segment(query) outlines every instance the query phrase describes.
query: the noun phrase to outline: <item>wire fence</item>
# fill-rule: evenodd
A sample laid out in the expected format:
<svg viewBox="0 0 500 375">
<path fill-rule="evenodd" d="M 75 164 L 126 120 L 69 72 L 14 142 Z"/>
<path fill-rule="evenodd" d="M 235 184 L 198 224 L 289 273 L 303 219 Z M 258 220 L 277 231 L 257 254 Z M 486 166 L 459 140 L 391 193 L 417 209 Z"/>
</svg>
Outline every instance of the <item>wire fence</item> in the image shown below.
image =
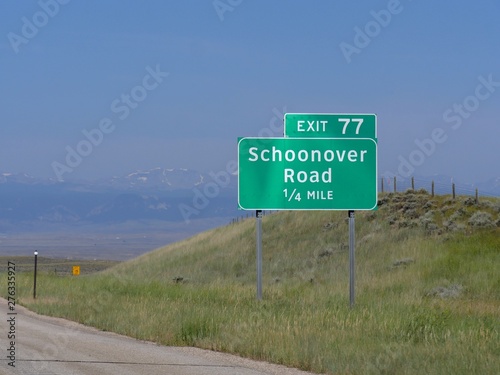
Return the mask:
<svg viewBox="0 0 500 375">
<path fill-rule="evenodd" d="M 388 178 L 381 177 L 379 187 L 379 192 L 403 192 L 409 190 L 415 190 L 424 189 L 432 195 L 452 195 L 453 198 L 458 195 L 467 196 L 474 196 L 477 200 L 480 196 L 487 197 L 500 197 L 500 192 L 483 191 L 471 184 L 457 184 L 451 178 L 449 182 L 440 180 L 438 181 L 426 179 L 421 179 L 413 177 L 406 179 L 396 179 L 396 177 Z"/>
<path fill-rule="evenodd" d="M 473 185 L 455 183 L 451 178 L 449 182 L 441 180 L 436 181 L 429 179 L 424 179 L 412 177 L 407 179 L 392 177 L 387 178 L 381 177 L 379 181 L 378 189 L 379 193 L 404 192 L 410 190 L 416 190 L 425 189 L 430 195 L 451 195 L 454 200 L 456 196 L 469 196 L 474 197 L 477 204 L 480 197 L 500 197 L 500 192 L 484 191 Z M 232 219 L 229 224 L 234 224 L 250 218 L 255 218 L 255 211 L 248 211 L 244 214 Z M 277 210 L 262 211 L 263 216 L 278 212 Z"/>
<path fill-rule="evenodd" d="M 235 224 L 244 220 L 251 218 L 255 218 L 257 216 L 256 215 L 255 211 L 246 211 L 245 215 L 242 215 L 232 219 L 229 224 Z M 275 213 L 280 211 L 278 210 L 262 210 L 262 216 L 266 216 Z"/>
</svg>

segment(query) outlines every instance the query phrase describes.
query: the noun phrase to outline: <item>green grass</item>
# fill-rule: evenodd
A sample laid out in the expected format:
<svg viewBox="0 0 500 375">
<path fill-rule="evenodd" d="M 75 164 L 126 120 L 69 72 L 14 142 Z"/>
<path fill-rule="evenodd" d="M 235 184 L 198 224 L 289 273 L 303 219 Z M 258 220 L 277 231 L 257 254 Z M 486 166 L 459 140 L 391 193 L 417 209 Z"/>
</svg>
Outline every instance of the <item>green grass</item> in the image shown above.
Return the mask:
<svg viewBox="0 0 500 375">
<path fill-rule="evenodd" d="M 17 292 L 21 303 L 40 313 L 64 317 L 106 330 L 167 345 L 188 345 L 228 352 L 322 373 L 345 374 L 496 374 L 500 364 L 500 232 L 497 226 L 481 228 L 467 223 L 476 211 L 483 211 L 498 219 L 499 200 L 487 200 L 478 205 L 465 205 L 464 198 L 434 197 L 409 193 L 382 195 L 379 211 L 356 214 L 356 306 L 350 310 L 348 286 L 348 229 L 345 212 L 284 212 L 264 217 L 264 286 L 263 301 L 256 301 L 255 280 L 255 221 L 251 220 L 209 231 L 92 275 L 67 277 L 48 272 L 39 274 L 36 301 L 31 299 L 32 273 L 18 273 Z M 438 292 L 458 291 L 444 299 Z M 451 219 L 457 226 L 445 225 Z M 454 216 L 462 207 L 464 212 Z"/>
</svg>

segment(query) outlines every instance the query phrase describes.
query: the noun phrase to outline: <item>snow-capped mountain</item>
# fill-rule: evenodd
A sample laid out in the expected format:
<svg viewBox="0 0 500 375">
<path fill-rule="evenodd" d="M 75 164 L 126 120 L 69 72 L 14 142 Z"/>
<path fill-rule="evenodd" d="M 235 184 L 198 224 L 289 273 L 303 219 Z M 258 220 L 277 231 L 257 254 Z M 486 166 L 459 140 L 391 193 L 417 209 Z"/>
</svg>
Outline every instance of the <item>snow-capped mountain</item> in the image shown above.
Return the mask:
<svg viewBox="0 0 500 375">
<path fill-rule="evenodd" d="M 182 207 L 194 215 L 190 219 L 218 217 L 237 217 L 236 177 L 231 175 L 229 183 L 219 187 L 216 196 L 213 196 L 213 187 L 208 197 L 203 198 L 206 184 L 215 182 L 210 175 L 187 169 L 171 169 L 155 168 L 150 170 L 132 172 L 120 177 L 115 177 L 95 182 L 70 181 L 60 182 L 52 180 L 35 178 L 25 174 L 0 173 L 0 232 L 2 232 L 2 224 L 27 226 L 39 223 L 65 224 L 78 223 L 112 223 L 142 220 L 155 220 L 176 222 L 186 220 Z M 195 199 L 202 199 L 203 207 L 198 204 L 193 203 Z"/>
<path fill-rule="evenodd" d="M 14 174 L 5 172 L 6 173 L 0 173 L 0 183 L 35 183 L 37 179 L 27 174 L 23 173 Z"/>
<path fill-rule="evenodd" d="M 114 187 L 131 189 L 142 188 L 155 188 L 163 190 L 188 189 L 198 186 L 207 181 L 207 176 L 197 171 L 186 169 L 167 169 L 158 167 L 153 169 L 133 172 L 125 176 L 119 177 L 113 177 L 110 181 L 110 185 Z"/>
<path fill-rule="evenodd" d="M 99 190 L 106 189 L 129 190 L 138 191 L 151 190 L 169 191 L 191 189 L 198 187 L 203 187 L 203 185 L 213 180 L 211 173 L 204 173 L 194 170 L 181 168 L 175 169 L 162 168 L 158 167 L 151 169 L 134 171 L 122 176 L 116 176 L 109 178 L 95 181 L 73 180 L 57 181 L 54 179 L 50 179 L 37 178 L 24 173 L 15 174 L 6 172 L 0 174 L 0 184 L 46 185 L 50 185 L 65 186 L 74 190 Z M 229 179 L 228 187 L 236 188 L 237 182 L 237 175 L 227 175 Z"/>
</svg>

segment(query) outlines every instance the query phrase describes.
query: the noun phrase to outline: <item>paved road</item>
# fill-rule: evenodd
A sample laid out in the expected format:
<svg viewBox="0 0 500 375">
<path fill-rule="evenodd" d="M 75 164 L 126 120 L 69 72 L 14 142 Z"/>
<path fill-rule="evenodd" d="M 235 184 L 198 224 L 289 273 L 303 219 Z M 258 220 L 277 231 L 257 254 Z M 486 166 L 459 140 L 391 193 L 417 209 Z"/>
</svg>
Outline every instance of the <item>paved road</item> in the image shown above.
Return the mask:
<svg viewBox="0 0 500 375">
<path fill-rule="evenodd" d="M 156 374 L 184 375 L 300 375 L 309 373 L 261 362 L 254 361 L 230 355 L 192 348 L 167 347 L 137 340 L 107 332 L 103 332 L 66 320 L 41 316 L 15 305 L 15 315 L 11 315 L 6 300 L 0 298 L 0 374 L 67 375 L 105 375 L 112 374 L 127 375 Z M 12 355 L 15 351 L 15 367 L 9 366 L 13 359 L 8 358 L 11 345 L 7 335 L 15 329 L 15 343 Z"/>
</svg>

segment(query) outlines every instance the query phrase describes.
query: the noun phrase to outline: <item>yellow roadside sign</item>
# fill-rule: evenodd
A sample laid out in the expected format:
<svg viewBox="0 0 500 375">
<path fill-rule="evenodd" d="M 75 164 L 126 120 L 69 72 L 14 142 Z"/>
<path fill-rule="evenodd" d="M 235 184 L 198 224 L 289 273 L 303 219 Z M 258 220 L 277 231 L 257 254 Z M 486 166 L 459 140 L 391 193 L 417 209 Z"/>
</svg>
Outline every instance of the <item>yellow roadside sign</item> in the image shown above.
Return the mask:
<svg viewBox="0 0 500 375">
<path fill-rule="evenodd" d="M 80 266 L 73 266 L 72 268 L 72 272 L 74 276 L 76 276 L 80 275 Z"/>
</svg>

